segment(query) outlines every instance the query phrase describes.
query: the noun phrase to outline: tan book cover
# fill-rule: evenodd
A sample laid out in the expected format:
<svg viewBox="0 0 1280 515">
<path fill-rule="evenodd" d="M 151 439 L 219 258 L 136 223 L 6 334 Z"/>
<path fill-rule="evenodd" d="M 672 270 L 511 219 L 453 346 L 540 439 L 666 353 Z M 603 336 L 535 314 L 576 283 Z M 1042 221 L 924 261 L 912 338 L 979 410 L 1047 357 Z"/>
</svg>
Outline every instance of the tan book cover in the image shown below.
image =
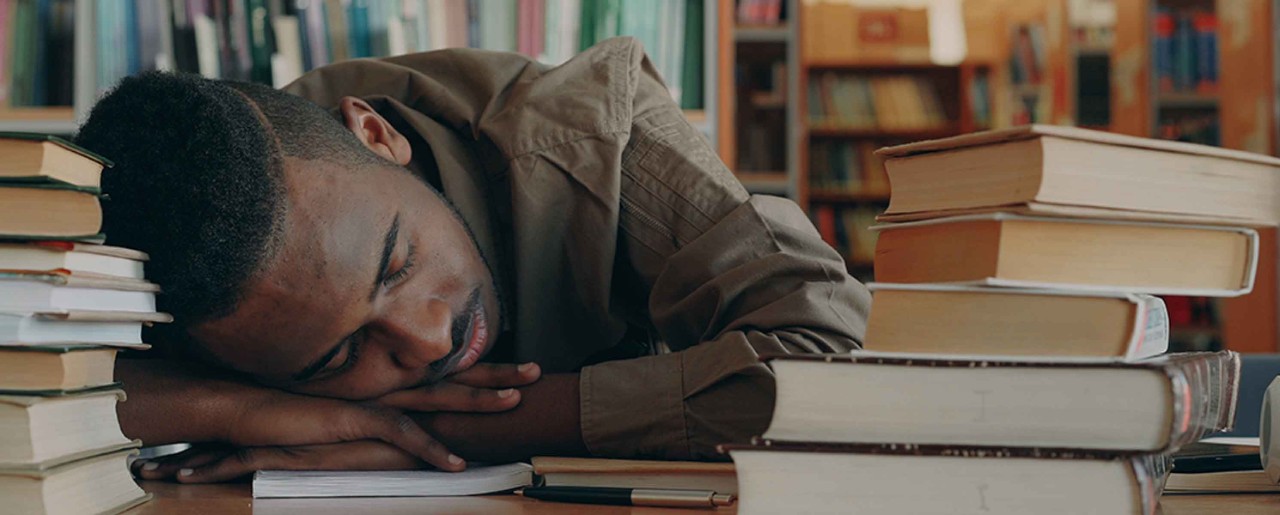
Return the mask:
<svg viewBox="0 0 1280 515">
<path fill-rule="evenodd" d="M 1280 158 L 1195 144 L 1133 137 L 1070 127 L 1033 125 L 1002 130 L 981 132 L 884 148 L 877 151 L 884 161 L 894 191 L 883 220 L 890 221 L 936 217 L 950 214 L 1011 210 L 1051 214 L 1050 205 L 1085 209 L 1074 214 L 1103 217 L 1127 211 L 1175 220 L 1208 223 L 1238 222 L 1258 226 L 1276 225 L 1280 213 Z"/>
</svg>

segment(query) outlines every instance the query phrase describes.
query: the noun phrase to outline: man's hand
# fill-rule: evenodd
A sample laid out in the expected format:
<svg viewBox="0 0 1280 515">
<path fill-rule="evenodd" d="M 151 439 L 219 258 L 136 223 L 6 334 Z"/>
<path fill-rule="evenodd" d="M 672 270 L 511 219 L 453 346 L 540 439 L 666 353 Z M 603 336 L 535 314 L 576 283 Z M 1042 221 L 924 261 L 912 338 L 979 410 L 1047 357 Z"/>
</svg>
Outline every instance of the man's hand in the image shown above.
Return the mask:
<svg viewBox="0 0 1280 515">
<path fill-rule="evenodd" d="M 457 412 L 496 412 L 509 410 L 517 406 L 521 398 L 520 391 L 514 388 L 531 384 L 541 377 L 541 370 L 536 363 L 527 363 L 520 365 L 478 363 L 471 368 L 450 376 L 439 384 L 393 392 L 375 400 L 378 405 L 411 411 L 424 412 L 450 411 Z"/>
<path fill-rule="evenodd" d="M 234 480 L 261 470 L 403 470 L 424 468 L 424 462 L 394 446 L 378 441 L 365 440 L 332 444 L 295 446 L 251 447 L 236 448 L 220 444 L 207 444 L 196 446 L 184 452 L 151 460 L 138 460 L 133 465 L 134 473 L 145 479 L 161 479 L 172 478 L 183 483 L 213 483 Z"/>
<path fill-rule="evenodd" d="M 280 466 L 284 457 L 293 457 L 294 468 L 312 468 L 317 453 L 296 448 L 368 440 L 384 442 L 408 455 L 417 465 L 428 464 L 452 472 L 465 468 L 464 460 L 453 454 L 400 410 L 430 411 L 443 409 L 474 412 L 497 412 L 512 409 L 520 403 L 520 393 L 510 388 L 536 382 L 541 372 L 536 366 L 481 364 L 453 377 L 454 381 L 393 393 L 383 398 L 363 403 L 293 394 L 233 379 L 208 370 L 176 362 L 123 360 L 116 369 L 125 382 L 130 399 L 119 407 L 124 433 L 152 445 L 175 442 L 211 442 L 229 444 L 235 449 L 288 448 L 281 452 L 254 450 L 223 452 L 222 458 L 230 457 L 255 466 L 263 462 L 263 456 L 272 456 L 272 466 Z M 172 476 L 143 463 L 140 475 L 148 480 Z M 389 454 L 385 451 L 364 462 L 382 465 Z M 198 477 L 224 477 L 227 472 Z M 200 458 L 219 462 L 207 453 Z M 326 458 L 325 463 L 346 463 Z"/>
</svg>

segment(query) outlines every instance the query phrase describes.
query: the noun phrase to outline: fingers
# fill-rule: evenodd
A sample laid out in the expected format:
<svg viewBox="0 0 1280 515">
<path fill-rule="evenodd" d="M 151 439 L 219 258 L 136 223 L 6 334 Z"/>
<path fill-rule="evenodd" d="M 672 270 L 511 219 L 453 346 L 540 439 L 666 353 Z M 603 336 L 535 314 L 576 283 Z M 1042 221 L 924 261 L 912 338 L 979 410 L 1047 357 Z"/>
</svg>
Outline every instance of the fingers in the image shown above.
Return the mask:
<svg viewBox="0 0 1280 515">
<path fill-rule="evenodd" d="M 231 448 L 219 445 L 204 445 L 194 447 L 180 453 L 148 460 L 142 459 L 134 461 L 131 468 L 134 475 L 142 479 L 155 480 L 174 478 L 182 470 L 201 466 L 221 459 L 233 452 Z"/>
<path fill-rule="evenodd" d="M 442 470 L 451 471 L 460 471 L 466 468 L 465 461 L 460 457 L 453 454 L 442 444 L 428 434 L 415 422 L 399 410 L 373 405 L 360 405 L 361 410 L 351 411 L 339 427 L 339 438 L 344 441 L 351 441 L 367 439 L 377 439 L 397 447 L 425 462 Z"/>
<path fill-rule="evenodd" d="M 433 386 L 414 388 L 391 393 L 376 400 L 378 405 L 413 411 L 497 412 L 505 411 L 513 408 L 519 404 L 521 397 L 520 392 L 513 388 L 498 390 L 479 388 L 444 381 Z"/>
<path fill-rule="evenodd" d="M 229 481 L 243 477 L 260 470 L 394 470 L 423 468 L 423 462 L 393 446 L 377 441 L 361 441 L 337 444 L 291 447 L 258 447 L 244 448 L 224 454 L 222 458 L 200 465 L 180 470 L 176 476 L 177 481 L 184 483 L 209 483 Z"/>
<path fill-rule="evenodd" d="M 479 363 L 468 369 L 448 377 L 447 381 L 480 388 L 505 388 L 528 385 L 538 380 L 541 374 L 540 366 L 531 362 L 518 365 L 508 364 Z"/>
<path fill-rule="evenodd" d="M 288 394 L 282 392 L 269 402 L 244 408 L 229 436 L 230 443 L 242 448 L 307 446 L 366 440 L 379 440 L 396 446 L 423 461 L 443 470 L 456 471 L 465 469 L 465 461 L 451 453 L 441 444 L 429 435 L 399 409 L 373 404 L 362 404 L 339 400 Z"/>
</svg>

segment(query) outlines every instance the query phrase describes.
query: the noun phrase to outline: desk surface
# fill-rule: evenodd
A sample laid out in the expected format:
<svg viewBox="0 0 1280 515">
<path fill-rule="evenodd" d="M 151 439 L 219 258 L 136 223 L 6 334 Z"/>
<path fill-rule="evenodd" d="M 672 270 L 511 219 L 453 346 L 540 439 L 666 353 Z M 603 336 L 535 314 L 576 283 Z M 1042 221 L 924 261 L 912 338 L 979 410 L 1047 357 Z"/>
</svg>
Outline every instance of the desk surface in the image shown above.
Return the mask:
<svg viewBox="0 0 1280 515">
<path fill-rule="evenodd" d="M 323 515 L 370 512 L 411 515 L 444 514 L 542 515 L 564 513 L 570 505 L 541 502 L 510 495 L 472 497 L 369 499 L 251 499 L 249 484 L 196 485 L 180 485 L 166 482 L 144 481 L 142 487 L 155 496 L 153 500 L 131 511 L 126 515 L 145 515 L 179 513 L 194 515 L 285 514 Z M 1280 512 L 1280 494 L 1238 494 L 1234 495 L 1182 495 L 1164 496 L 1161 505 L 1163 515 L 1215 515 L 1229 513 L 1235 515 L 1273 515 Z M 631 507 L 572 505 L 573 512 L 590 515 L 644 515 L 710 513 L 721 515 L 731 515 L 737 512 L 732 508 L 702 511 Z"/>
</svg>

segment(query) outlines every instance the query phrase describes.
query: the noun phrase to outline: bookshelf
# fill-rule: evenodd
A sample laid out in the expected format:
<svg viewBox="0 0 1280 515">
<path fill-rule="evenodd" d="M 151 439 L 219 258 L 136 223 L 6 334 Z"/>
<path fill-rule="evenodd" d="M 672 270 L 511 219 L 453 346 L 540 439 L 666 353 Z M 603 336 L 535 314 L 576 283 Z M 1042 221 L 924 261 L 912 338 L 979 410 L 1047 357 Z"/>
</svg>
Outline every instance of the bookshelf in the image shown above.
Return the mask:
<svg viewBox="0 0 1280 515">
<path fill-rule="evenodd" d="M 800 0 L 718 0 L 717 17 L 722 28 L 718 34 L 717 93 L 715 101 L 720 118 L 715 125 L 722 128 L 716 144 L 721 158 L 751 193 L 795 198 L 797 189 L 796 127 L 799 26 L 794 17 Z"/>
<path fill-rule="evenodd" d="M 824 239 L 844 255 L 850 272 L 864 281 L 873 277 L 874 233 L 865 230 L 888 204 L 890 189 L 881 161 L 871 152 L 883 146 L 919 140 L 940 138 L 988 128 L 991 121 L 993 67 L 985 64 L 936 65 L 929 60 L 928 43 L 915 28 L 924 26 L 923 10 L 859 8 L 846 3 L 807 2 L 801 7 L 799 21 L 804 28 L 799 63 L 797 142 L 798 165 L 796 201 L 809 212 Z M 883 41 L 883 26 L 897 26 L 901 41 Z M 841 32 L 840 27 L 859 28 Z"/>
<path fill-rule="evenodd" d="M 125 75 L 149 69 L 191 71 L 214 77 L 257 81 L 281 86 L 312 67 L 345 58 L 385 56 L 457 46 L 517 51 L 553 65 L 600 39 L 627 34 L 640 39 L 681 103 L 690 122 L 713 141 L 719 141 L 719 105 L 712 100 L 719 78 L 719 0 L 427 0 L 131 0 L 113 3 L 90 0 L 10 0 L 9 5 L 51 6 L 61 22 L 38 23 L 30 42 L 53 41 L 56 34 L 64 34 L 65 46 L 40 56 L 42 67 L 57 68 L 70 79 L 68 98 L 57 100 L 58 105 L 11 105 L 12 96 L 0 93 L 0 130 L 71 134 L 101 93 Z M 0 92 L 12 90 L 13 74 L 0 73 Z M 15 21 L 0 18 L 0 33 L 11 34 Z M 309 45 L 307 37 L 316 38 L 315 27 L 323 27 L 322 42 Z M 0 58 L 5 70 L 15 60 Z M 308 11 L 320 24 L 309 26 Z M 250 20 L 267 19 L 265 24 L 250 24 Z M 0 46 L 0 52 L 8 52 L 14 45 Z"/>
<path fill-rule="evenodd" d="M 1128 134 L 1177 139 L 1275 155 L 1277 130 L 1274 125 L 1276 52 L 1273 30 L 1275 7 L 1270 1 L 1247 2 L 1224 0 L 1115 0 L 1116 12 L 1115 44 L 1111 57 L 1112 131 Z M 1174 337 L 1184 340 L 1176 343 L 1187 348 L 1222 347 L 1243 352 L 1275 352 L 1280 349 L 1280 306 L 1277 302 L 1277 241 L 1275 228 L 1260 230 L 1262 238 L 1257 279 L 1252 294 L 1230 299 L 1170 299 L 1178 310 L 1189 301 L 1192 311 L 1204 314 L 1172 328 Z M 1187 55 L 1187 48 L 1195 48 L 1207 36 L 1213 36 L 1208 55 Z"/>
</svg>

